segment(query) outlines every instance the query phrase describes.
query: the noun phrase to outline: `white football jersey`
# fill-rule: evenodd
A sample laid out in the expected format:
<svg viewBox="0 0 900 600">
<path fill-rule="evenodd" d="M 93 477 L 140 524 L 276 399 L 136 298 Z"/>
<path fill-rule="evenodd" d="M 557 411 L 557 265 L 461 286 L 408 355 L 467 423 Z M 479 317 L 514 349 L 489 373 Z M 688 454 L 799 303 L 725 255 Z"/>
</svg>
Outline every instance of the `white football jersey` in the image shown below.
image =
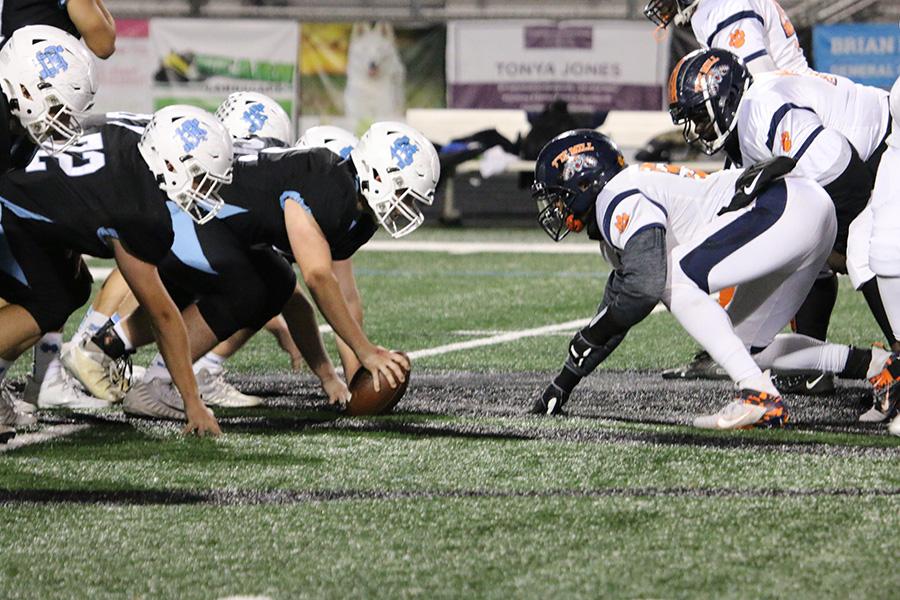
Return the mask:
<svg viewBox="0 0 900 600">
<path fill-rule="evenodd" d="M 849 160 L 850 152 L 847 141 L 853 145 L 864 162 L 870 157 L 885 137 L 889 121 L 888 93 L 881 89 L 857 84 L 844 77 L 813 72 L 805 74 L 778 72 L 758 76 L 744 95 L 736 115 L 741 164 L 746 167 L 775 156 L 786 155 L 799 160 L 794 173 L 811 178 L 824 186 L 840 175 Z"/>
<path fill-rule="evenodd" d="M 727 170 L 708 175 L 685 167 L 655 163 L 645 163 L 629 166 L 610 180 L 599 194 L 596 201 L 596 219 L 604 240 L 620 252 L 635 233 L 649 227 L 660 226 L 665 227 L 667 246 L 670 250 L 679 244 L 691 239 L 700 229 L 715 219 L 720 209 L 730 203 L 735 191 L 735 182 L 743 171 Z"/>
<path fill-rule="evenodd" d="M 698 42 L 705 48 L 719 48 L 727 50 L 741 57 L 753 74 L 776 70 L 803 72 L 811 70 L 799 44 L 794 28 L 785 12 L 775 0 L 699 0 L 698 6 L 691 20 L 691 25 Z"/>
</svg>

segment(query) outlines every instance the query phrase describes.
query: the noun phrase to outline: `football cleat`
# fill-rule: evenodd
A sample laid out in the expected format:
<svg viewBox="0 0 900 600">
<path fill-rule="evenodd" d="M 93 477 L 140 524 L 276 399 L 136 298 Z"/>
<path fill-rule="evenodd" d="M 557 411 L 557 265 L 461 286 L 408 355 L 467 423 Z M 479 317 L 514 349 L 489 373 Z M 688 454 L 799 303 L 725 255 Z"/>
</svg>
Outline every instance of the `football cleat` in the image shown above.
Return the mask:
<svg viewBox="0 0 900 600">
<path fill-rule="evenodd" d="M 900 416 L 895 416 L 889 425 L 888 428 L 889 433 L 896 436 L 900 436 Z"/>
<path fill-rule="evenodd" d="M 106 409 L 111 407 L 113 403 L 85 394 L 77 384 L 65 374 L 64 370 L 60 370 L 56 376 L 46 377 L 43 382 L 38 383 L 29 375 L 26 380 L 25 393 L 26 402 L 35 407 L 42 409 L 60 409 L 89 410 Z"/>
<path fill-rule="evenodd" d="M 726 371 L 711 358 L 707 351 L 704 350 L 697 353 L 692 362 L 688 365 L 663 371 L 662 376 L 665 379 L 682 379 L 686 380 L 703 379 L 722 380 L 731 379 Z"/>
<path fill-rule="evenodd" d="M 827 373 L 818 372 L 814 373 L 797 373 L 793 374 L 783 373 L 776 373 L 772 375 L 772 381 L 776 388 L 783 393 L 814 396 L 823 395 L 829 395 L 835 393 L 834 377 L 834 373 Z"/>
<path fill-rule="evenodd" d="M 61 357 L 61 361 L 68 373 L 81 383 L 90 395 L 108 402 L 118 402 L 122 400 L 124 395 L 122 380 L 127 378 L 124 367 L 101 351 L 94 351 L 86 349 L 87 337 L 70 344 L 65 345 Z"/>
<path fill-rule="evenodd" d="M 548 415 L 562 415 L 566 414 L 562 408 L 568 399 L 570 394 L 565 392 L 554 383 L 551 383 L 546 389 L 538 400 L 536 400 L 531 409 L 531 414 Z"/>
<path fill-rule="evenodd" d="M 737 398 L 714 415 L 708 415 L 697 417 L 693 423 L 694 427 L 706 429 L 738 429 L 759 428 L 782 427 L 788 420 L 781 396 L 773 396 L 764 392 L 744 389 Z"/>
<path fill-rule="evenodd" d="M 898 411 L 897 401 L 900 394 L 900 354 L 894 352 L 886 359 L 882 371 L 869 380 L 873 385 L 873 407 L 858 418 L 862 422 L 879 422 L 894 416 Z"/>
<path fill-rule="evenodd" d="M 201 400 L 205 405 L 210 406 L 230 408 L 244 408 L 256 406 L 262 403 L 262 399 L 258 397 L 244 394 L 224 380 L 223 374 L 218 376 L 211 374 L 207 369 L 201 369 L 196 375 Z"/>
<path fill-rule="evenodd" d="M 16 410 L 14 395 L 5 382 L 0 383 L 0 425 L 13 426 L 30 425 L 36 423 L 37 419 L 33 414 L 25 413 Z"/>
<path fill-rule="evenodd" d="M 149 381 L 136 381 L 124 396 L 123 407 L 125 414 L 136 417 L 175 420 L 187 420 L 183 400 L 171 381 L 166 381 L 160 378 L 155 378 Z"/>
</svg>

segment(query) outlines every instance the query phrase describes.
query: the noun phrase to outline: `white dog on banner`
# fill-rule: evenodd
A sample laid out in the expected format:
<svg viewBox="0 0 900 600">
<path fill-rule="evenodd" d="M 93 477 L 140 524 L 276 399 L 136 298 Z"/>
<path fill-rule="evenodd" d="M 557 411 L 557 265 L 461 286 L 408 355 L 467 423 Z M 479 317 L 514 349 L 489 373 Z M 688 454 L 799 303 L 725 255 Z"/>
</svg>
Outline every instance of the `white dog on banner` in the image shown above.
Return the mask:
<svg viewBox="0 0 900 600">
<path fill-rule="evenodd" d="M 353 129 L 381 120 L 402 118 L 405 106 L 405 69 L 397 49 L 393 26 L 387 23 L 376 23 L 370 27 L 367 23 L 358 23 L 353 26 L 348 49 L 347 80 L 344 96 L 345 115 Z"/>
</svg>

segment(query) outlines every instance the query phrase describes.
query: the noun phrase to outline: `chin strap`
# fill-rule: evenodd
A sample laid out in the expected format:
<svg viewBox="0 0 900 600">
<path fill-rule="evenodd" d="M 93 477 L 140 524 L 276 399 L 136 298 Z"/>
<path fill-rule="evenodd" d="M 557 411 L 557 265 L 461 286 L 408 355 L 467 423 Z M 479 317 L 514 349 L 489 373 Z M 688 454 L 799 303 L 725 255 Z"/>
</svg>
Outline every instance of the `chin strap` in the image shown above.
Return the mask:
<svg viewBox="0 0 900 600">
<path fill-rule="evenodd" d="M 569 214 L 566 219 L 566 225 L 567 229 L 573 232 L 577 233 L 583 231 L 585 227 L 585 223 L 573 215 Z"/>
<path fill-rule="evenodd" d="M 664 41 L 667 36 L 667 30 L 666 25 L 658 25 L 654 32 L 654 38 L 658 41 Z"/>
</svg>

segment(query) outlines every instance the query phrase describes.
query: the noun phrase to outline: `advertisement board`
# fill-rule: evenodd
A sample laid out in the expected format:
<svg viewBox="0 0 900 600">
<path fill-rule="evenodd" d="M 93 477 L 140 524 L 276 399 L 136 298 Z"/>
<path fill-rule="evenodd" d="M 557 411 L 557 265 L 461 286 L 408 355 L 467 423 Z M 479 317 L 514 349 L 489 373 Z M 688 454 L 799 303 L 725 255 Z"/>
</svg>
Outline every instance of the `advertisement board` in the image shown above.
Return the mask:
<svg viewBox="0 0 900 600">
<path fill-rule="evenodd" d="M 858 83 L 885 88 L 890 88 L 900 74 L 900 29 L 897 22 L 889 23 L 854 23 L 814 26 L 813 31 L 814 68 L 818 71 L 832 73 L 847 77 Z"/>
<path fill-rule="evenodd" d="M 561 22 L 492 20 L 451 22 L 448 26 L 447 72 L 449 108 L 482 108 L 538 110 L 557 98 L 568 102 L 570 110 L 585 112 L 604 110 L 659 110 L 663 108 L 669 45 L 655 41 L 651 25 L 645 22 L 623 21 Z"/>
</svg>

